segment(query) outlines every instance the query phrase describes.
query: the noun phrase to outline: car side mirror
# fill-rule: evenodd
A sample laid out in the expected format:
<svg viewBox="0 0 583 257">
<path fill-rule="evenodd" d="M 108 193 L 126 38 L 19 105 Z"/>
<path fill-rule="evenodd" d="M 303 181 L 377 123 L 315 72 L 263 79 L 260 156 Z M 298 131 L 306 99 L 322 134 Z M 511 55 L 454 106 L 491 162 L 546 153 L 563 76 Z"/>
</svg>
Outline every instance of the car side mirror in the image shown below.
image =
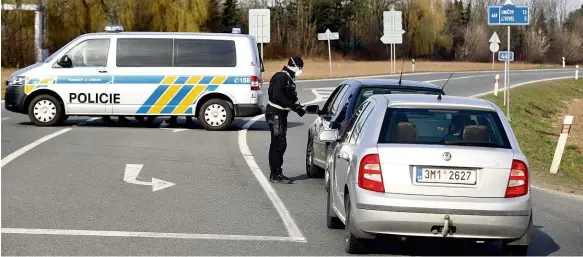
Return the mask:
<svg viewBox="0 0 583 257">
<path fill-rule="evenodd" d="M 72 62 L 70 58 L 66 55 L 65 55 L 61 57 L 57 63 L 60 66 L 64 68 L 71 68 L 72 66 Z"/>
<path fill-rule="evenodd" d="M 323 142 L 333 142 L 338 140 L 338 130 L 334 129 L 325 129 L 319 133 L 319 140 Z"/>
<path fill-rule="evenodd" d="M 305 111 L 306 109 L 306 113 L 313 114 L 320 114 L 319 105 L 310 105 L 306 106 Z"/>
</svg>

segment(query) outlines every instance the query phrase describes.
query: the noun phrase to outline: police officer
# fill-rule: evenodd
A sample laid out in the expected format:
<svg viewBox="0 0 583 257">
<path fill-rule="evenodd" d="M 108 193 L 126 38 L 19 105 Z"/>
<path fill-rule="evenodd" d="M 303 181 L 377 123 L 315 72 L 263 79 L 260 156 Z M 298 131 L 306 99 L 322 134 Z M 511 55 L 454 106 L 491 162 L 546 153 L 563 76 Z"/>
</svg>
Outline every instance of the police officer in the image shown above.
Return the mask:
<svg viewBox="0 0 583 257">
<path fill-rule="evenodd" d="M 304 63 L 300 57 L 294 56 L 289 59 L 287 66 L 284 66 L 282 70 L 276 73 L 272 76 L 268 90 L 268 102 L 265 112 L 265 117 L 269 127 L 271 135 L 271 139 L 269 151 L 270 182 L 291 184 L 293 180 L 283 175 L 282 168 L 283 158 L 287 145 L 286 139 L 287 127 L 287 118 L 289 111 L 295 111 L 301 118 L 306 112 L 303 106 L 298 103 L 298 98 L 295 83 L 295 78 L 301 75 Z"/>
</svg>

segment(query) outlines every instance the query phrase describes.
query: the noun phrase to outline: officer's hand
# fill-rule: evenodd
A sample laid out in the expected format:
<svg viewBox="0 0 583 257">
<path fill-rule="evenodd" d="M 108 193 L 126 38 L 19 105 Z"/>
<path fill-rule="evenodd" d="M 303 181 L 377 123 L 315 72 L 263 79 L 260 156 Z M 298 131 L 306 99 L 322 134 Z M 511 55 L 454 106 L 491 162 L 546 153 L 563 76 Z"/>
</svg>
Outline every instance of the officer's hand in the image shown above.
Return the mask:
<svg viewBox="0 0 583 257">
<path fill-rule="evenodd" d="M 299 106 L 294 109 L 294 110 L 300 117 L 304 116 L 306 112 L 304 108 L 302 107 L 304 106 L 299 105 Z"/>
</svg>

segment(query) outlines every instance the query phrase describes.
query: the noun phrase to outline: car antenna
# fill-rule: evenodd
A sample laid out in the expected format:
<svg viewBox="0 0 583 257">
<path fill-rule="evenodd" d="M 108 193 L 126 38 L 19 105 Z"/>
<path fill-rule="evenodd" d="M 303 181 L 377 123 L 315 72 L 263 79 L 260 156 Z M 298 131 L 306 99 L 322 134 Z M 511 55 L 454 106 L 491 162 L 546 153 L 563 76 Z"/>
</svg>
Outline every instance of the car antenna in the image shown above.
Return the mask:
<svg viewBox="0 0 583 257">
<path fill-rule="evenodd" d="M 400 76 L 398 84 L 401 85 L 402 76 L 403 72 L 403 68 L 405 59 L 405 56 L 403 56 L 402 61 L 402 65 L 400 73 Z"/>
<path fill-rule="evenodd" d="M 453 75 L 453 73 L 451 73 L 449 77 L 442 87 L 438 95 L 438 98 L 436 99 L 441 100 L 442 98 L 442 96 L 441 98 L 443 90 L 449 81 L 450 79 Z"/>
</svg>

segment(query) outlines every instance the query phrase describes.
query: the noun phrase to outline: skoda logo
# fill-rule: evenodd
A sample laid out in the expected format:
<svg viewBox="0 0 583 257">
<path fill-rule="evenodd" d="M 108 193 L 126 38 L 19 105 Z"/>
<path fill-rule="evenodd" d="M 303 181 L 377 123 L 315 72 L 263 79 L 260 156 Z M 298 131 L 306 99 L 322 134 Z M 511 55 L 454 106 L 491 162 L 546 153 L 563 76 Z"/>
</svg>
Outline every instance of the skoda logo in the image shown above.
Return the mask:
<svg viewBox="0 0 583 257">
<path fill-rule="evenodd" d="M 451 158 L 451 154 L 449 152 L 445 152 L 443 155 L 443 159 L 446 161 L 449 161 Z"/>
</svg>

